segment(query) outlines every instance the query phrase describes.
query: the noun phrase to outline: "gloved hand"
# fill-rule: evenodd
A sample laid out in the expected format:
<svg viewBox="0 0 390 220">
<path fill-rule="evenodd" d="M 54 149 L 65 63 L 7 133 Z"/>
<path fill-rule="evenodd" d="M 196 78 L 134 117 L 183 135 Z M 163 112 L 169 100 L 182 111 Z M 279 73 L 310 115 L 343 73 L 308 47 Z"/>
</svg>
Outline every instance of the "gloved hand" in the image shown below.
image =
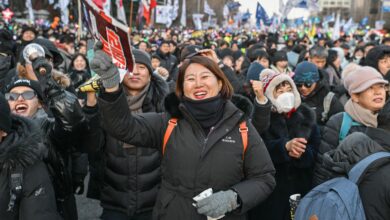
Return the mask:
<svg viewBox="0 0 390 220">
<path fill-rule="evenodd" d="M 120 83 L 120 79 L 119 72 L 117 68 L 113 63 L 111 57 L 110 57 L 102 50 L 103 46 L 101 42 L 97 42 L 94 49 L 95 49 L 95 54 L 93 59 L 90 64 L 91 69 L 98 74 L 101 78 L 104 87 L 107 88 L 112 88 L 116 86 Z"/>
<path fill-rule="evenodd" d="M 37 57 L 36 59 L 32 61 L 32 65 L 34 72 L 36 75 L 38 79 L 39 79 L 43 77 L 49 77 L 51 76 L 52 66 L 44 57 Z"/>
<path fill-rule="evenodd" d="M 221 191 L 214 194 L 206 198 L 201 200 L 196 203 L 197 211 L 200 214 L 215 218 L 226 214 L 226 213 L 234 210 L 239 206 L 237 202 L 237 193 L 231 190 L 226 190 L 228 191 Z"/>
</svg>

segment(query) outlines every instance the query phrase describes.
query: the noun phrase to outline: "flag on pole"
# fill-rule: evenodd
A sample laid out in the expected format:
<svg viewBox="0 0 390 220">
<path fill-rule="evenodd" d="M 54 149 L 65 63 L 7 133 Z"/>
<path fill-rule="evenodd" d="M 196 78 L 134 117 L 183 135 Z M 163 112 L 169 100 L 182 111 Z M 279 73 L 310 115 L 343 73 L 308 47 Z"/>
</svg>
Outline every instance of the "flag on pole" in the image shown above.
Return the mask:
<svg viewBox="0 0 390 220">
<path fill-rule="evenodd" d="M 180 21 L 181 24 L 184 28 L 186 25 L 186 0 L 183 0 L 182 5 L 182 11 Z"/>
<path fill-rule="evenodd" d="M 260 3 L 258 2 L 257 2 L 256 19 L 257 22 L 255 23 L 259 24 L 261 20 L 263 21 L 264 25 L 268 25 L 267 26 L 271 24 L 271 21 L 267 13 Z"/>
<path fill-rule="evenodd" d="M 26 6 L 28 10 L 29 15 L 29 19 L 33 24 L 34 22 L 34 15 L 32 5 L 31 0 L 26 0 Z"/>
<path fill-rule="evenodd" d="M 336 17 L 336 19 L 333 29 L 332 40 L 338 40 L 340 37 L 340 26 L 341 28 L 340 22 L 341 24 L 340 19 L 340 14 L 338 13 Z"/>
<path fill-rule="evenodd" d="M 69 24 L 69 9 L 68 11 L 69 0 L 63 0 L 59 2 L 61 11 L 61 19 L 62 23 L 66 25 Z"/>
<path fill-rule="evenodd" d="M 215 14 L 214 10 L 210 7 L 207 1 L 208 0 L 205 0 L 204 3 L 204 12 L 207 14 L 213 16 L 211 15 L 215 15 Z"/>
<path fill-rule="evenodd" d="M 117 18 L 125 24 L 127 24 L 126 20 L 126 16 L 125 11 L 123 5 L 123 0 L 116 0 L 117 14 Z"/>
<path fill-rule="evenodd" d="M 174 20 L 178 17 L 179 5 L 179 0 L 174 0 L 173 8 L 172 19 L 173 20 Z"/>
</svg>

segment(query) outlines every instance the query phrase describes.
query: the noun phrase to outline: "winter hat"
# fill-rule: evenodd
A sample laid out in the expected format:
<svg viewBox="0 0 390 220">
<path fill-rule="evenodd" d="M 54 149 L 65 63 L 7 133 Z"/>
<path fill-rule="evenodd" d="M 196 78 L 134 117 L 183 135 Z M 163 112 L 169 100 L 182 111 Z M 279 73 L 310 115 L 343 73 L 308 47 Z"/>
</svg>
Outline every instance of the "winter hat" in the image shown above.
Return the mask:
<svg viewBox="0 0 390 220">
<path fill-rule="evenodd" d="M 25 86 L 30 88 L 34 90 L 38 97 L 38 99 L 42 101 L 43 99 L 43 95 L 39 82 L 37 81 L 26 79 L 18 79 L 18 80 L 11 82 L 11 83 L 7 88 L 7 93 L 11 91 L 13 88 L 21 86 Z"/>
<path fill-rule="evenodd" d="M 37 34 L 38 34 L 36 29 L 34 28 L 36 27 L 27 26 L 29 25 L 25 25 L 22 27 L 22 31 L 20 36 L 24 36 L 23 35 L 26 31 L 30 31 L 34 33 L 37 38 Z"/>
<path fill-rule="evenodd" d="M 152 75 L 153 71 L 151 64 L 151 59 L 149 55 L 145 52 L 137 49 L 132 49 L 132 52 L 134 56 L 135 62 L 136 63 L 144 64 L 148 69 L 150 75 Z"/>
<path fill-rule="evenodd" d="M 223 48 L 225 49 L 220 50 L 218 54 L 220 58 L 220 59 L 224 59 L 225 57 L 229 56 L 233 58 L 233 53 L 232 49 L 228 48 Z"/>
<path fill-rule="evenodd" d="M 320 79 L 320 77 L 318 69 L 316 65 L 307 61 L 303 61 L 297 65 L 296 70 L 295 68 L 294 82 L 299 83 L 315 83 L 319 81 Z"/>
<path fill-rule="evenodd" d="M 383 79 L 382 75 L 375 69 L 371 67 L 365 66 L 364 67 L 360 67 L 355 70 L 348 75 L 344 80 L 344 86 L 347 90 L 350 95 L 353 94 L 359 93 L 364 91 L 370 87 L 375 84 L 380 83 L 388 84 L 388 81 Z"/>
<path fill-rule="evenodd" d="M 188 59 L 198 54 L 199 51 L 203 49 L 199 46 L 195 45 L 187 45 L 189 46 L 184 46 L 181 51 L 180 56 L 180 61 L 182 62 L 186 59 Z"/>
<path fill-rule="evenodd" d="M 251 80 L 259 80 L 260 73 L 265 69 L 261 64 L 257 62 L 252 62 L 249 67 L 247 72 L 246 81 L 249 82 Z"/>
<path fill-rule="evenodd" d="M 276 62 L 283 61 L 288 61 L 287 53 L 284 51 L 279 51 L 275 52 L 275 53 L 272 60 L 273 60 L 273 63 L 276 64 Z"/>
<path fill-rule="evenodd" d="M 264 92 L 266 96 L 271 102 L 274 105 L 276 109 L 279 109 L 280 107 L 275 98 L 273 95 L 273 92 L 278 85 L 285 81 L 286 81 L 290 84 L 292 89 L 292 93 L 294 94 L 295 100 L 294 108 L 296 109 L 300 106 L 301 102 L 301 100 L 300 95 L 295 84 L 290 76 L 286 74 L 277 73 L 273 70 L 269 69 L 264 69 L 260 74 L 260 81 L 262 81 L 264 88 Z"/>
<path fill-rule="evenodd" d="M 341 78 L 344 79 L 351 73 L 358 68 L 361 67 L 361 66 L 357 64 L 352 62 L 353 63 L 348 63 L 350 64 L 346 65 L 341 74 Z"/>
<path fill-rule="evenodd" d="M 3 94 L 0 94 L 0 130 L 9 133 L 12 131 L 11 128 L 12 127 L 11 114 L 10 108 L 8 102 L 5 98 Z"/>
</svg>

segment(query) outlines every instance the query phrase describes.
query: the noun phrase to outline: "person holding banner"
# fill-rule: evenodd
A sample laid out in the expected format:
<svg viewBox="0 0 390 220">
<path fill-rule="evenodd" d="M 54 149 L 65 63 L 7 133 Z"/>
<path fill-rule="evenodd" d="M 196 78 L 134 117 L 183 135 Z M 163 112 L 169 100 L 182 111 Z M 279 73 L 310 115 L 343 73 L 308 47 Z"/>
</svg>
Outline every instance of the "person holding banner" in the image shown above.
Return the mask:
<svg viewBox="0 0 390 220">
<path fill-rule="evenodd" d="M 97 50 L 91 64 L 91 68 L 100 75 L 105 89 L 100 95 L 98 99 L 99 110 L 105 131 L 123 142 L 140 147 L 154 147 L 161 151 L 162 155 L 161 169 L 162 173 L 162 182 L 153 212 L 153 219 L 203 219 L 207 216 L 215 218 L 225 216 L 223 219 L 246 219 L 246 212 L 267 198 L 275 187 L 274 170 L 270 157 L 263 142 L 248 118 L 251 112 L 250 102 L 243 98 L 232 99 L 232 87 L 216 63 L 207 57 L 195 56 L 184 61 L 179 70 L 175 93 L 168 95 L 165 100 L 166 113 L 154 113 L 132 114 L 127 105 L 125 93 L 119 83 L 119 75 L 110 58 L 102 50 Z M 198 194 L 210 193 L 207 198 L 193 200 Z M 166 133 L 168 126 L 171 131 Z"/>
</svg>

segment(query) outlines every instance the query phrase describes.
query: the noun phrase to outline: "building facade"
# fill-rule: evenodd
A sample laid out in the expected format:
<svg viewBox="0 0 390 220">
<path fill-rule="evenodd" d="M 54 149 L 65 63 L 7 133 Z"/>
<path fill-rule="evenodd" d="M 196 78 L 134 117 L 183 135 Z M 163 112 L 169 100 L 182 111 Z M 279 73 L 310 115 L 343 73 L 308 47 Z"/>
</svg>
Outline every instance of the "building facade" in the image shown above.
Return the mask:
<svg viewBox="0 0 390 220">
<path fill-rule="evenodd" d="M 335 14 L 340 13 L 341 18 L 346 19 L 350 17 L 351 15 L 351 5 L 353 1 L 351 0 L 319 0 L 319 2 L 320 10 L 319 15 L 324 17 L 325 16 L 335 13 Z"/>
</svg>

